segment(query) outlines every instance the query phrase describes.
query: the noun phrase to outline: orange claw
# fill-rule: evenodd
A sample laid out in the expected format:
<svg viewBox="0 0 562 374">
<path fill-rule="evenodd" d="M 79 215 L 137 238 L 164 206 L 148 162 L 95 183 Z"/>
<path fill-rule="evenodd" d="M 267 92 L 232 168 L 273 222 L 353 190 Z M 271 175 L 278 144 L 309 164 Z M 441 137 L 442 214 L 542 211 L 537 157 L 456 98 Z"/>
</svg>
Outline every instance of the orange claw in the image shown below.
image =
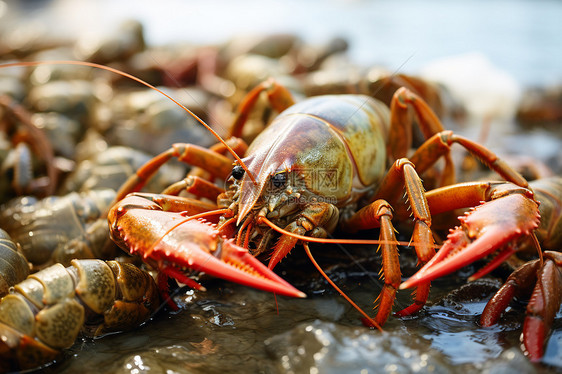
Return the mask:
<svg viewBox="0 0 562 374">
<path fill-rule="evenodd" d="M 400 285 L 400 289 L 410 288 L 422 283 L 428 282 L 453 272 L 498 250 L 507 251 L 511 253 L 515 250 L 508 245 L 516 239 L 530 235 L 539 226 L 540 216 L 537 203 L 530 194 L 514 193 L 485 203 L 473 209 L 464 216 L 459 218 L 462 224 L 449 232 L 448 239 L 434 257 L 414 275 Z M 500 262 L 496 261 L 485 269 L 487 273 L 495 267 L 499 266 Z M 479 272 L 480 277 L 484 272 Z"/>
<path fill-rule="evenodd" d="M 153 266 L 163 273 L 197 289 L 202 288 L 187 276 L 186 270 L 203 272 L 216 277 L 266 291 L 293 297 L 306 297 L 306 295 L 289 284 L 248 253 L 246 249 L 237 246 L 234 242 L 219 235 L 212 223 L 198 219 L 193 219 L 184 212 L 173 212 L 165 211 L 155 202 L 142 197 L 129 195 L 113 207 L 109 213 L 109 218 L 112 239 L 122 248 L 142 257 L 144 261 Z"/>
</svg>

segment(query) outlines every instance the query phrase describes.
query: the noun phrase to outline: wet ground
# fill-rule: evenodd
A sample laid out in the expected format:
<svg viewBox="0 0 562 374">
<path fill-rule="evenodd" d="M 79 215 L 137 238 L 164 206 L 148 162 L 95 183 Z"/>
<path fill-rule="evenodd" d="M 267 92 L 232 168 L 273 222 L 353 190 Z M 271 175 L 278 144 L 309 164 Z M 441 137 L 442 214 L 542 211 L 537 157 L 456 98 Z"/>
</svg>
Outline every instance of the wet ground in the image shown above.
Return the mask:
<svg viewBox="0 0 562 374">
<path fill-rule="evenodd" d="M 111 335 L 96 340 L 82 339 L 66 353 L 65 360 L 49 368 L 47 372 L 75 373 L 97 373 L 101 368 L 110 373 L 211 373 L 236 372 L 275 373 L 481 373 L 537 373 L 562 372 L 562 326 L 559 314 L 542 364 L 531 364 L 518 347 L 525 305 L 513 305 L 496 327 L 484 328 L 479 326 L 478 319 L 488 298 L 501 284 L 499 279 L 490 277 L 466 285 L 466 272 L 434 282 L 428 305 L 417 315 L 401 319 L 392 317 L 384 327 L 385 333 L 363 327 L 360 315 L 317 274 L 303 254 L 296 251 L 279 268 L 283 276 L 309 295 L 307 299 L 290 299 L 215 280 L 206 282 L 209 292 L 203 293 L 181 288 L 174 297 L 181 309 L 175 313 L 163 309 L 148 322 L 133 332 Z M 326 255 L 319 254 L 326 248 L 317 246 L 312 248 L 330 276 L 360 305 L 369 312 L 381 285 L 377 273 L 380 260 L 370 252 L 377 248 L 344 248 L 352 253 L 349 258 L 342 248 L 329 248 Z M 404 272 L 412 271 L 414 262 L 407 248 L 401 257 Z M 408 291 L 400 293 L 394 310 L 407 306 L 411 299 Z M 349 265 L 340 265 L 347 256 Z"/>
</svg>

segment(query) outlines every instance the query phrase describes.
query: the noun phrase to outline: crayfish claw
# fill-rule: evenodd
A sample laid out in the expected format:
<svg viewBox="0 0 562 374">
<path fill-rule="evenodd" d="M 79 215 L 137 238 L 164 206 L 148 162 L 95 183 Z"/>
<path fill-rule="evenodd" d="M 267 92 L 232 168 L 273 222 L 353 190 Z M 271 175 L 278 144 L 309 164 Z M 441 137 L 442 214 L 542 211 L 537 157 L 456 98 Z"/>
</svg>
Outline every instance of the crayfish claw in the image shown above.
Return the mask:
<svg viewBox="0 0 562 374">
<path fill-rule="evenodd" d="M 538 204 L 535 200 L 519 193 L 515 193 L 484 203 L 468 212 L 465 216 L 459 217 L 461 224 L 449 233 L 447 240 L 442 247 L 432 259 L 414 275 L 400 285 L 400 289 L 413 287 L 421 283 L 425 283 L 453 272 L 495 252 L 510 246 L 518 240 L 531 234 L 538 227 L 540 219 Z M 493 266 L 499 266 L 500 261 L 495 261 Z M 486 271 L 492 271 L 493 267 L 487 266 Z M 515 250 L 511 249 L 507 253 Z"/>
<path fill-rule="evenodd" d="M 249 254 L 247 250 L 237 245 L 230 239 L 225 239 L 217 235 L 213 227 L 204 222 L 196 220 L 187 220 L 174 230 L 181 229 L 181 241 L 172 241 L 164 240 L 155 247 L 150 256 L 161 257 L 159 268 L 167 274 L 184 283 L 191 279 L 184 274 L 184 269 L 188 269 L 254 288 L 287 296 L 304 298 L 306 295 L 292 286 L 277 275 L 258 260 Z"/>
<path fill-rule="evenodd" d="M 225 238 L 217 231 L 216 226 L 206 221 L 188 216 L 180 212 L 161 211 L 151 200 L 129 195 L 110 210 L 109 217 L 112 237 L 116 243 L 133 254 L 139 255 L 147 262 L 165 274 L 195 289 L 201 289 L 201 286 L 190 278 L 188 271 L 204 272 L 209 275 L 258 289 L 283 295 L 302 298 L 307 296 L 289 284 L 231 240 Z"/>
<path fill-rule="evenodd" d="M 246 274 L 245 278 L 238 277 L 233 281 L 247 285 L 251 287 L 292 297 L 305 298 L 306 294 L 296 289 L 249 253 L 247 250 L 235 244 L 233 240 L 225 240 L 222 244 L 222 254 L 221 259 L 230 266 Z M 243 281 L 248 283 L 241 283 Z"/>
</svg>

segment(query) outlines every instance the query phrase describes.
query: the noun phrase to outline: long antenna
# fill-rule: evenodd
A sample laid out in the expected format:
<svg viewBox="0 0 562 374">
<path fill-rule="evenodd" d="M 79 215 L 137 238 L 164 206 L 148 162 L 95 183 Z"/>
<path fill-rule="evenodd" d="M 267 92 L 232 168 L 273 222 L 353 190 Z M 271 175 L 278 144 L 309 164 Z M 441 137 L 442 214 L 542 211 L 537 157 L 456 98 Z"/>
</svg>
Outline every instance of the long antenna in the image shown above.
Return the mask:
<svg viewBox="0 0 562 374">
<path fill-rule="evenodd" d="M 169 99 L 184 110 L 189 114 L 209 131 L 219 140 L 232 155 L 249 176 L 253 183 L 257 186 L 257 182 L 246 166 L 240 158 L 221 136 L 193 112 L 175 99 L 158 88 L 143 80 L 130 74 L 114 68 L 90 62 L 67 60 L 48 60 L 44 61 L 29 61 L 1 64 L 0 68 L 47 65 L 72 65 L 87 66 L 104 70 L 114 73 L 133 80 L 158 92 Z"/>
<path fill-rule="evenodd" d="M 258 223 L 264 223 L 274 230 L 283 235 L 286 235 L 306 242 L 342 244 L 356 244 L 360 245 L 362 244 L 366 245 L 375 244 L 388 244 L 388 243 L 400 245 L 407 247 L 415 246 L 417 242 L 411 241 L 406 241 L 371 239 L 336 239 L 322 238 L 300 235 L 286 230 L 276 225 L 265 217 L 261 216 L 256 219 L 258 219 Z M 440 248 L 440 245 L 434 244 L 433 248 Z"/>
<path fill-rule="evenodd" d="M 303 245 L 305 249 L 306 253 L 313 264 L 320 273 L 340 295 L 346 299 L 356 310 L 360 312 L 369 323 L 383 333 L 383 330 L 380 325 L 376 322 L 370 317 L 350 298 L 333 282 L 318 264 L 315 260 L 309 248 L 308 243 L 304 242 Z"/>
</svg>

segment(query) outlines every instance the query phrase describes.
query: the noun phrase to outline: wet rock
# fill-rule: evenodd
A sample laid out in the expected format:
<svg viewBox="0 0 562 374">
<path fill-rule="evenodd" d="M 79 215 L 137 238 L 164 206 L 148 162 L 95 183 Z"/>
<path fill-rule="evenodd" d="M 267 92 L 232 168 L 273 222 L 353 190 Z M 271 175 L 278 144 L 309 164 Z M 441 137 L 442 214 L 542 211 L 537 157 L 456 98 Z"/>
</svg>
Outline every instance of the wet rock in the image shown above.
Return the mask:
<svg viewBox="0 0 562 374">
<path fill-rule="evenodd" d="M 119 94 L 108 104 L 106 110 L 112 115 L 107 118 L 98 118 L 96 126 L 103 132 L 110 143 L 132 147 L 155 155 L 167 149 L 175 142 L 185 142 L 200 145 L 206 147 L 216 142 L 216 138 L 187 112 L 159 93 L 150 89 L 144 89 L 136 92 Z M 165 91 L 201 118 L 205 119 L 205 111 L 204 106 L 208 99 L 208 95 L 203 91 L 196 89 L 169 89 Z"/>
<path fill-rule="evenodd" d="M 273 337 L 265 341 L 267 351 L 276 361 L 280 372 L 291 373 L 347 373 L 351 372 L 372 373 L 407 373 L 422 372 L 447 373 L 451 370 L 443 356 L 436 351 L 427 348 L 428 342 L 416 337 L 399 332 L 386 333 L 382 334 L 377 331 L 340 326 L 333 323 L 322 322 L 317 320 L 308 324 L 302 324 L 287 332 Z"/>
<path fill-rule="evenodd" d="M 17 77 L 5 75 L 0 76 L 0 95 L 7 95 L 14 98 L 14 99 L 21 100 L 25 97 L 25 87 L 22 81 Z"/>
<path fill-rule="evenodd" d="M 482 372 L 484 374 L 510 374 L 515 372 L 523 374 L 526 373 L 536 373 L 537 371 L 521 351 L 515 348 L 511 348 L 502 352 L 500 356 L 496 359 L 487 361 L 484 365 Z"/>
<path fill-rule="evenodd" d="M 88 35 L 83 37 L 76 43 L 75 52 L 78 58 L 98 63 L 105 64 L 117 60 L 124 60 L 145 49 L 145 44 L 143 26 L 139 21 L 133 20 L 128 20 L 121 23 L 121 25 L 110 35 L 101 36 L 97 35 L 92 36 Z"/>
<path fill-rule="evenodd" d="M 64 113 L 69 116 L 78 120 L 86 120 L 93 107 L 97 100 L 97 97 L 92 83 L 84 80 L 73 80 L 69 81 L 53 81 L 33 88 L 29 91 L 28 98 L 29 103 L 33 110 L 41 112 L 55 112 Z"/>
<path fill-rule="evenodd" d="M 55 81 L 71 81 L 75 80 L 84 81 L 90 81 L 100 74 L 99 70 L 94 69 L 78 65 L 51 63 L 53 64 L 43 64 L 30 68 L 30 72 L 28 77 L 30 85 L 34 86 L 38 86 Z M 46 61 L 69 60 L 76 60 L 76 56 L 73 52 L 71 46 L 49 49 L 34 54 L 28 58 L 32 61 Z"/>
<path fill-rule="evenodd" d="M 206 362 L 207 354 L 213 353 L 218 349 L 212 341 L 206 339 L 199 343 L 190 343 L 190 347 L 175 345 L 152 349 L 141 354 L 132 355 L 126 358 L 121 366 L 121 372 L 139 373 L 152 373 L 171 372 L 192 373 L 201 372 L 208 369 Z"/>
<path fill-rule="evenodd" d="M 117 146 L 113 146 L 94 155 L 92 158 L 84 160 L 78 164 L 74 171 L 66 178 L 62 191 L 64 192 L 77 191 L 87 191 L 95 189 L 99 189 L 108 188 L 116 190 L 139 168 L 151 159 L 150 155 L 138 150 L 129 147 Z M 164 165 L 147 184 L 147 191 L 161 191 L 172 183 L 182 178 L 185 174 L 185 168 L 178 165 Z"/>
<path fill-rule="evenodd" d="M 517 110 L 517 120 L 524 125 L 536 125 L 562 122 L 562 85 L 543 88 L 533 88 L 527 89 L 524 93 L 520 104 Z"/>
<path fill-rule="evenodd" d="M 48 113 L 36 113 L 32 115 L 32 123 L 37 127 L 44 130 L 47 137 L 52 146 L 55 153 L 69 159 L 74 159 L 76 145 L 84 130 L 79 121 L 68 117 L 63 114 L 55 112 L 50 112 Z"/>
<path fill-rule="evenodd" d="M 484 279 L 480 279 L 463 285 L 447 294 L 438 304 L 443 306 L 452 308 L 458 312 L 467 311 L 469 310 L 467 304 L 486 300 L 502 286 L 501 282 L 497 279 L 486 278 Z"/>
<path fill-rule="evenodd" d="M 485 56 L 479 53 L 468 53 L 445 58 L 429 64 L 422 70 L 421 77 L 442 84 L 447 87 L 453 97 L 461 102 L 467 110 L 468 115 L 480 119 L 496 120 L 500 124 L 505 121 L 509 121 L 514 117 L 521 95 L 522 90 L 518 82 L 507 72 L 497 67 Z"/>
</svg>

